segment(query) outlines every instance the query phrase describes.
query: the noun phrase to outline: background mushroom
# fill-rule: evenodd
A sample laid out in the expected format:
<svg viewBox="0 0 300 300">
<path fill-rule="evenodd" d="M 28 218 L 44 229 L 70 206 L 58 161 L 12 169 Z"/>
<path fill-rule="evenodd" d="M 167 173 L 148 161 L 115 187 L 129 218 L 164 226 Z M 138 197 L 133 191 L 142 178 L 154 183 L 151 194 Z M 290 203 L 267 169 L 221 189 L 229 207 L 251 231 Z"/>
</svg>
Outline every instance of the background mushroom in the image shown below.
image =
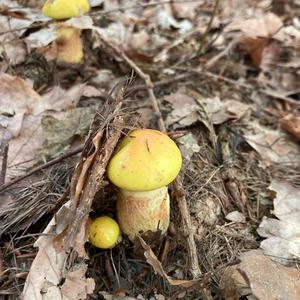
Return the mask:
<svg viewBox="0 0 300 300">
<path fill-rule="evenodd" d="M 108 177 L 119 189 L 117 200 L 117 215 L 120 226 L 123 232 L 128 235 L 132 241 L 137 234 L 149 231 L 153 232 L 160 230 L 165 233 L 169 225 L 169 198 L 167 185 L 175 179 L 179 172 L 182 164 L 182 159 L 180 151 L 174 141 L 169 138 L 166 134 L 155 130 L 147 129 L 139 129 L 131 132 L 125 137 L 108 165 Z"/>
<path fill-rule="evenodd" d="M 65 24 L 63 23 L 56 23 L 56 33 L 57 37 L 54 43 L 54 47 L 56 47 L 57 55 L 56 60 L 61 63 L 77 64 L 82 62 L 84 55 L 83 48 L 83 44 L 81 38 L 81 30 Z M 83 14 L 88 12 L 90 8 L 89 2 L 86 0 L 49 0 L 45 2 L 42 10 L 44 15 L 54 19 L 67 19 L 73 17 L 77 17 Z"/>
</svg>

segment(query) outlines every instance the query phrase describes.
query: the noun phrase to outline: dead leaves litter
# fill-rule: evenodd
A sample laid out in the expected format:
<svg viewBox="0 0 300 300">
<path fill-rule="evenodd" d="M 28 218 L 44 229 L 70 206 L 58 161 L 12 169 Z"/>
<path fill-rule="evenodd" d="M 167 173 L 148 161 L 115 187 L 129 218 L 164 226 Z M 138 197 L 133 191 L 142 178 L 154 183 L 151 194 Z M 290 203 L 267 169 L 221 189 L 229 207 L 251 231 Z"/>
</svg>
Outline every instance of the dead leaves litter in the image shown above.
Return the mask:
<svg viewBox="0 0 300 300">
<path fill-rule="evenodd" d="M 271 259 L 286 265 L 294 264 L 295 260 L 300 260 L 300 243 L 299 239 L 300 231 L 300 213 L 299 209 L 300 205 L 300 189 L 292 186 L 285 182 L 281 182 L 274 180 L 269 187 L 270 190 L 275 192 L 276 196 L 274 200 L 274 209 L 273 213 L 278 219 L 265 217 L 259 226 L 258 231 L 259 234 L 266 239 L 262 241 L 260 246 L 266 255 L 270 256 Z"/>
<path fill-rule="evenodd" d="M 85 84 L 80 84 L 71 88 L 67 91 L 57 86 L 43 96 L 39 95 L 33 88 L 32 85 L 20 77 L 2 73 L 0 77 L 1 84 L 0 89 L 0 134 L 2 138 L 5 131 L 9 131 L 13 137 L 10 142 L 8 156 L 8 163 L 7 174 L 8 178 L 21 175 L 25 169 L 31 167 L 41 159 L 41 150 L 43 147 L 43 155 L 49 156 L 53 155 L 53 142 L 49 143 L 50 137 L 45 135 L 42 125 L 43 119 L 45 124 L 45 118 L 52 118 L 56 120 L 56 124 L 52 123 L 53 126 L 43 128 L 52 133 L 51 139 L 56 140 L 56 146 L 60 149 L 67 149 L 71 143 L 65 144 L 57 145 L 57 141 L 63 141 L 65 137 L 59 135 L 61 132 L 56 130 L 58 122 L 65 122 L 67 117 L 69 121 L 69 127 L 68 137 L 69 143 L 80 130 L 81 136 L 89 125 L 89 121 L 86 117 L 84 126 L 84 118 L 78 123 L 78 116 L 84 117 L 92 108 L 81 108 L 80 114 L 70 114 L 68 110 L 76 108 L 80 99 L 84 95 L 88 97 L 101 95 L 96 89 Z M 47 151 L 47 144 L 43 143 L 48 140 L 49 148 Z"/>
<path fill-rule="evenodd" d="M 122 119 L 116 114 L 120 110 L 123 93 L 123 89 L 121 89 L 117 97 L 116 104 L 106 104 L 102 111 L 102 116 L 107 123 L 103 122 L 100 112 L 96 114 L 92 123 L 90 133 L 85 145 L 81 158 L 75 170 L 71 184 L 70 200 L 66 203 L 52 219 L 41 237 L 37 241 L 35 245 L 39 250 L 28 275 L 23 293 L 23 300 L 40 299 L 51 299 L 55 300 L 64 299 L 85 299 L 87 295 L 93 291 L 94 287 L 94 280 L 85 277 L 86 267 L 85 263 L 77 264 L 72 258 L 78 255 L 83 258 L 87 257 L 84 247 L 84 245 L 87 240 L 87 227 L 88 217 L 96 192 L 103 186 L 104 182 L 103 177 L 107 163 L 116 145 L 120 135 L 121 129 L 117 132 L 115 128 L 118 123 L 118 129 L 122 124 Z M 106 126 L 111 121 L 112 131 L 105 132 Z M 73 269 L 67 269 L 66 259 L 69 265 L 73 266 Z M 66 280 L 62 286 L 59 285 L 64 277 Z"/>
</svg>

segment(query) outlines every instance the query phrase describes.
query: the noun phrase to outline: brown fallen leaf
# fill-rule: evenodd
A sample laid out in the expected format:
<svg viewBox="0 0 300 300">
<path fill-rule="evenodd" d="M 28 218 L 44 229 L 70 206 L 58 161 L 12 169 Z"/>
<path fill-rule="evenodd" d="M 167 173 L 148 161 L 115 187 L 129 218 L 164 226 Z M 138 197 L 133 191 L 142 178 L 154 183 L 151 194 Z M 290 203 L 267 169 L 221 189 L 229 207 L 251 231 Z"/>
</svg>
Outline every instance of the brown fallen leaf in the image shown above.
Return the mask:
<svg viewBox="0 0 300 300">
<path fill-rule="evenodd" d="M 279 219 L 265 217 L 257 230 L 260 236 L 267 238 L 262 241 L 260 246 L 266 255 L 270 255 L 271 259 L 286 265 L 293 264 L 294 261 L 300 259 L 300 243 L 299 239 L 300 233 L 300 213 L 299 209 L 300 205 L 300 189 L 292 186 L 289 183 L 273 180 L 269 188 L 269 189 L 277 193 L 274 202 L 274 209 L 273 214 Z"/>
<path fill-rule="evenodd" d="M 282 132 L 278 130 L 272 130 L 260 125 L 256 122 L 252 122 L 244 135 L 249 145 L 257 151 L 261 156 L 265 165 L 270 165 L 271 163 L 286 164 L 290 164 L 294 165 L 300 162 L 300 150 L 297 144 L 292 141 L 289 136 Z"/>
<path fill-rule="evenodd" d="M 33 115 L 40 113 L 43 108 L 44 103 L 40 95 L 34 91 L 32 85 L 27 82 L 21 78 L 17 76 L 12 76 L 8 74 L 2 73 L 0 76 L 0 80 L 1 84 L 0 89 L 0 115 L 6 117 L 7 126 L 5 126 L 16 138 L 18 136 L 22 127 L 24 115 L 34 114 Z M 0 125 L 4 126 L 3 122 Z"/>
<path fill-rule="evenodd" d="M 206 98 L 193 91 L 178 90 L 177 92 L 164 97 L 164 100 L 168 102 L 172 105 L 173 109 L 169 114 L 167 118 L 167 124 L 171 125 L 176 123 L 181 126 L 189 126 L 200 120 L 198 111 L 199 112 L 200 108 L 198 102 L 204 106 L 211 119 L 213 124 L 221 124 L 231 119 L 239 119 L 243 117 L 248 113 L 250 113 L 251 109 L 250 106 L 241 102 L 233 100 L 229 100 L 221 101 L 218 97 L 212 98 Z"/>
<path fill-rule="evenodd" d="M 53 117 L 58 121 L 65 118 L 65 114 L 60 112 L 68 109 L 76 107 L 82 95 L 91 96 L 98 96 L 99 92 L 95 88 L 82 84 L 76 85 L 66 91 L 59 87 L 55 87 L 50 91 L 42 96 L 35 92 L 31 84 L 20 77 L 2 73 L 0 76 L 1 85 L 0 86 L 0 139 L 7 130 L 14 136 L 9 143 L 7 179 L 23 174 L 29 168 L 36 164 L 40 158 L 39 152 L 42 148 L 47 152 L 44 143 L 45 137 L 45 133 L 42 127 L 42 120 L 45 115 Z M 71 122 L 76 126 L 70 131 L 74 133 L 78 130 L 77 125 L 81 122 Z M 59 132 L 58 130 L 52 138 L 58 138 Z"/>
<path fill-rule="evenodd" d="M 53 237 L 63 231 L 65 226 L 64 217 L 68 210 L 70 204 L 69 202 L 63 206 L 52 220 L 44 231 L 42 236 L 39 237 L 34 246 L 40 248 L 31 266 L 30 271 L 27 277 L 23 291 L 23 300 L 39 299 L 43 299 L 43 295 L 52 295 L 47 299 L 61 299 L 59 284 L 61 280 L 61 276 L 67 256 L 67 252 L 63 251 L 57 252 L 53 243 Z"/>
<path fill-rule="evenodd" d="M 300 116 L 296 116 L 292 114 L 288 114 L 288 115 L 281 119 L 280 122 L 282 128 L 291 134 L 299 140 L 300 140 Z"/>
<path fill-rule="evenodd" d="M 152 250 L 143 239 L 139 236 L 138 237 L 138 238 L 144 250 L 145 250 L 144 255 L 145 256 L 148 263 L 153 267 L 154 271 L 160 275 L 163 278 L 168 281 L 168 283 L 174 286 L 181 286 L 187 288 L 192 286 L 199 282 L 199 280 L 182 280 L 174 279 L 167 275 L 164 270 L 161 263 L 156 256 Z"/>
<path fill-rule="evenodd" d="M 90 278 L 85 278 L 85 276 L 87 265 L 83 263 L 76 266 L 76 271 L 64 272 L 66 261 L 68 257 L 68 253 L 61 248 L 60 251 L 57 251 L 54 237 L 64 232 L 66 224 L 66 216 L 68 213 L 71 201 L 68 201 L 58 212 L 52 219 L 43 233 L 34 244 L 34 246 L 40 248 L 31 266 L 30 271 L 27 277 L 23 291 L 23 295 L 22 299 L 26 300 L 37 299 L 61 300 L 66 299 L 84 299 L 87 297 L 82 297 L 92 292 L 94 288 L 94 280 Z M 77 239 L 76 249 L 84 249 L 84 245 L 88 236 L 84 235 L 80 235 L 82 239 Z M 63 274 L 66 274 L 66 280 L 64 284 L 60 286 Z M 76 297 L 71 297 L 76 294 Z"/>
<path fill-rule="evenodd" d="M 244 296 L 249 299 L 270 300 L 286 299 L 291 300 L 298 300 L 300 293 L 300 271 L 295 268 L 286 267 L 274 262 L 264 255 L 261 250 L 252 250 L 242 254 L 240 257 L 241 262 L 235 266 L 227 268 L 223 276 L 224 290 L 224 298 L 227 300 L 234 300 Z"/>
<path fill-rule="evenodd" d="M 187 3 L 181 2 L 176 2 L 172 3 L 172 7 L 176 18 L 186 18 L 192 20 L 193 20 L 196 14 L 196 11 L 199 6 L 204 3 L 202 1 L 199 1 L 195 2 L 191 2 Z"/>
<path fill-rule="evenodd" d="M 75 271 L 69 272 L 67 276 L 65 281 L 61 287 L 61 291 L 63 296 L 63 300 L 86 299 L 88 295 L 92 293 L 95 287 L 95 283 L 93 279 L 91 278 L 86 278 L 85 274 L 87 270 L 87 265 L 85 264 L 79 264 L 74 267 Z"/>
<path fill-rule="evenodd" d="M 198 113 L 199 107 L 193 97 L 189 96 L 184 93 L 180 91 L 178 91 L 165 97 L 164 96 L 164 100 L 168 102 L 172 105 L 173 109 L 171 113 L 168 116 L 166 123 L 170 125 L 176 123 L 177 123 L 182 126 L 189 126 L 198 121 Z"/>
<path fill-rule="evenodd" d="M 255 38 L 268 38 L 272 37 L 282 28 L 283 24 L 282 20 L 278 16 L 271 12 L 266 13 L 262 13 L 258 14 L 254 17 L 246 19 L 240 19 L 232 21 L 224 30 L 225 32 L 238 31 L 242 32 L 245 36 Z"/>
<path fill-rule="evenodd" d="M 25 45 L 21 39 L 16 38 L 16 39 L 0 44 L 0 57 L 5 57 L 8 61 L 10 65 L 14 66 L 20 64 L 24 62 L 26 58 L 27 52 Z"/>
</svg>

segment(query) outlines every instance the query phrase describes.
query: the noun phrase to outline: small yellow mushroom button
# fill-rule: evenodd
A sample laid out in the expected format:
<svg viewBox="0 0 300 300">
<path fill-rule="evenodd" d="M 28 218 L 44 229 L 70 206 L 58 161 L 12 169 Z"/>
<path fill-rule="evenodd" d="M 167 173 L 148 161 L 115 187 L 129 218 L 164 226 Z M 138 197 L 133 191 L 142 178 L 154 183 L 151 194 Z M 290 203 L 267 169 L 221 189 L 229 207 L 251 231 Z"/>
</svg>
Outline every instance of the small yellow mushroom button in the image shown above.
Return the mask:
<svg viewBox="0 0 300 300">
<path fill-rule="evenodd" d="M 99 248 L 104 249 L 108 249 L 113 247 L 117 244 L 120 233 L 120 231 L 119 226 L 117 222 L 111 218 L 107 216 L 102 216 L 97 218 L 92 221 L 89 227 L 89 240 L 92 245 Z"/>
</svg>

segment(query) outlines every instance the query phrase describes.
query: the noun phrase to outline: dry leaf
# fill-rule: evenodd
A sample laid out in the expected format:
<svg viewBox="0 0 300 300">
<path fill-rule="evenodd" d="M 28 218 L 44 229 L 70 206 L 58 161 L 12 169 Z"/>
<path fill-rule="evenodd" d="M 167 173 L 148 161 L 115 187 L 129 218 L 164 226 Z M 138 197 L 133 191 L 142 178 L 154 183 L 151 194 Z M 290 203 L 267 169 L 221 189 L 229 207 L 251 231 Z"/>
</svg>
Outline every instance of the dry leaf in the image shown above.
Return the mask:
<svg viewBox="0 0 300 300">
<path fill-rule="evenodd" d="M 223 123 L 231 119 L 239 119 L 245 116 L 246 114 L 251 112 L 250 106 L 239 101 L 231 100 L 227 100 L 223 102 L 217 97 L 213 98 L 208 98 L 200 99 L 199 101 L 204 106 L 206 111 L 210 117 L 213 124 L 218 125 Z"/>
<path fill-rule="evenodd" d="M 276 14 L 269 12 L 267 13 L 263 13 L 252 18 L 241 20 L 236 20 L 231 23 L 225 28 L 225 32 L 236 31 L 241 31 L 245 36 L 255 38 L 259 37 L 260 38 L 269 38 L 274 36 L 280 29 L 283 25 L 282 21 Z"/>
<path fill-rule="evenodd" d="M 193 20 L 196 14 L 196 11 L 198 7 L 202 4 L 203 4 L 203 1 L 199 1 L 195 2 L 188 2 L 190 3 L 176 2 L 172 3 L 172 7 L 176 18 L 186 18 L 192 20 Z"/>
<path fill-rule="evenodd" d="M 241 262 L 237 266 L 227 268 L 223 276 L 224 286 L 224 295 L 226 300 L 231 300 L 240 299 L 239 297 L 245 296 L 248 299 L 271 300 L 285 299 L 292 300 L 298 300 L 300 293 L 300 271 L 294 268 L 288 268 L 272 261 L 259 250 L 252 250 L 244 253 L 240 256 Z"/>
<path fill-rule="evenodd" d="M 204 106 L 206 111 L 211 119 L 212 123 L 217 125 L 225 122 L 231 119 L 239 119 L 251 112 L 250 106 L 241 102 L 233 100 L 227 100 L 223 102 L 217 97 L 213 98 L 205 98 L 198 94 L 192 91 L 186 91 L 194 96 L 187 95 L 184 90 L 178 90 L 177 92 L 164 97 L 164 100 L 168 102 L 172 105 L 173 109 L 168 115 L 167 120 L 167 124 L 171 125 L 172 124 L 177 123 L 181 126 L 189 126 L 193 124 L 199 120 L 199 113 L 198 113 L 200 109 L 199 104 L 194 100 L 196 98 L 199 103 Z"/>
<path fill-rule="evenodd" d="M 265 71 L 270 71 L 276 68 L 280 55 L 282 51 L 281 47 L 277 41 L 273 40 L 269 41 L 264 38 L 260 38 L 244 37 L 240 39 L 240 44 L 243 50 L 245 50 L 250 56 L 256 68 L 261 69 Z"/>
<path fill-rule="evenodd" d="M 144 250 L 145 250 L 144 255 L 145 256 L 148 263 L 153 267 L 154 271 L 160 275 L 163 278 L 168 281 L 168 283 L 175 286 L 179 286 L 187 288 L 192 286 L 199 282 L 199 280 L 182 280 L 174 279 L 167 275 L 164 270 L 161 263 L 153 252 L 152 250 L 140 236 L 138 236 L 140 242 Z"/>
<path fill-rule="evenodd" d="M 92 292 L 94 288 L 94 283 L 93 279 L 84 277 L 87 268 L 85 264 L 77 266 L 77 270 L 66 274 L 66 282 L 60 287 L 60 283 L 63 277 L 66 261 L 68 254 L 62 249 L 57 251 L 54 237 L 64 232 L 66 224 L 66 216 L 68 213 L 71 201 L 69 201 L 64 205 L 52 219 L 43 233 L 34 244 L 34 246 L 40 248 L 31 266 L 30 271 L 27 277 L 23 293 L 23 300 L 39 299 L 43 300 L 86 299 L 82 296 L 86 295 Z M 81 235 L 83 239 L 77 240 L 81 245 L 76 246 L 81 249 L 86 241 L 86 235 Z M 83 297 L 78 297 L 72 298 L 73 295 L 78 295 Z"/>
<path fill-rule="evenodd" d="M 187 160 L 188 161 L 190 160 L 194 153 L 196 153 L 200 151 L 200 147 L 198 144 L 197 140 L 192 133 L 189 133 L 185 135 L 178 140 L 181 145 L 180 144 L 180 148 L 183 158 Z"/>
<path fill-rule="evenodd" d="M 266 255 L 270 255 L 273 260 L 278 261 L 286 265 L 288 265 L 296 259 L 300 260 L 300 243 L 299 239 L 300 233 L 300 189 L 292 186 L 285 182 L 273 181 L 270 186 L 269 189 L 276 192 L 276 197 L 274 200 L 274 209 L 273 214 L 279 219 L 274 219 L 265 217 L 259 226 L 257 231 L 261 236 L 267 238 L 261 242 L 261 247 Z"/>
<path fill-rule="evenodd" d="M 178 91 L 165 97 L 164 96 L 164 100 L 168 102 L 172 105 L 173 109 L 169 115 L 168 115 L 166 123 L 170 125 L 178 122 L 181 126 L 187 126 L 191 125 L 197 121 L 198 119 L 198 113 L 199 107 L 196 102 L 192 97 L 185 94 L 180 91 Z"/>
<path fill-rule="evenodd" d="M 7 178 L 18 176 L 31 167 L 40 159 L 38 153 L 43 147 L 45 136 L 42 126 L 41 121 L 45 115 L 51 116 L 59 121 L 65 118 L 65 114 L 59 112 L 76 107 L 82 95 L 89 96 L 98 96 L 99 92 L 92 87 L 83 84 L 79 84 L 66 91 L 59 87 L 55 87 L 49 92 L 42 97 L 34 91 L 32 85 L 19 77 L 6 74 L 0 74 L 0 80 L 2 84 L 0 86 L 0 139 L 6 129 L 15 137 L 9 141 Z M 58 134 L 52 137 L 57 139 Z M 78 124 L 84 125 L 80 121 Z"/>
<path fill-rule="evenodd" d="M 9 42 L 13 40 L 17 37 L 20 37 L 26 30 L 29 26 L 35 22 L 43 22 L 49 20 L 46 16 L 43 15 L 39 9 L 25 8 L 16 1 L 6 0 L 1 0 L 0 7 L 0 12 L 1 10 L 2 6 L 6 14 L 0 14 L 0 32 L 8 32 L 4 34 L 0 34 L 0 44 L 5 45 L 5 43 Z"/>
<path fill-rule="evenodd" d="M 296 116 L 292 114 L 289 114 L 280 120 L 281 127 L 285 130 L 291 134 L 299 140 L 300 140 L 300 116 Z"/>
<path fill-rule="evenodd" d="M 300 162 L 300 150 L 297 144 L 290 140 L 289 136 L 280 131 L 272 130 L 253 122 L 250 125 L 251 128 L 246 132 L 245 137 L 249 145 L 255 149 L 261 156 L 264 161 L 263 161 L 267 166 L 271 163 L 291 164 L 294 165 Z"/>
<path fill-rule="evenodd" d="M 73 271 L 69 272 L 64 283 L 61 287 L 61 292 L 63 296 L 62 298 L 63 300 L 86 299 L 88 295 L 92 293 L 95 287 L 95 283 L 93 279 L 91 278 L 87 278 L 86 279 L 85 274 L 87 270 L 87 265 L 83 263 L 74 267 L 75 271 Z"/>
<path fill-rule="evenodd" d="M 60 86 L 56 86 L 42 97 L 47 104 L 45 109 L 59 111 L 77 107 L 79 101 L 82 96 L 91 97 L 99 96 L 102 94 L 98 90 L 92 87 L 85 84 L 77 84 L 67 90 L 62 89 Z"/>
<path fill-rule="evenodd" d="M 9 64 L 13 66 L 23 63 L 25 61 L 27 53 L 25 43 L 20 39 L 16 38 L 16 39 L 9 41 L 5 43 L 0 43 L 0 57 L 5 57 L 6 60 L 8 60 Z"/>
<path fill-rule="evenodd" d="M 234 222 L 242 223 L 246 223 L 246 219 L 244 215 L 244 214 L 240 213 L 242 212 L 237 211 L 233 211 L 229 213 L 224 217 L 228 220 Z"/>
<path fill-rule="evenodd" d="M 42 236 L 38 238 L 34 245 L 35 247 L 39 247 L 38 253 L 31 266 L 29 274 L 28 274 L 23 292 L 23 300 L 54 299 L 61 300 L 59 288 L 59 284 L 61 280 L 61 276 L 67 255 L 64 251 L 57 253 L 53 243 L 53 237 L 57 234 L 64 230 L 64 221 L 66 212 L 70 203 L 66 203 L 59 211 L 56 215 L 56 218 L 53 218 L 44 231 Z M 47 297 L 48 290 L 53 297 Z"/>
<path fill-rule="evenodd" d="M 24 115 L 37 114 L 41 112 L 43 104 L 42 98 L 33 89 L 32 85 L 31 85 L 20 77 L 8 75 L 9 74 L 2 73 L 0 76 L 0 80 L 1 84 L 0 89 L 0 115 L 9 117 L 6 119 L 8 123 L 6 127 L 16 138 L 19 134 L 23 123 Z"/>
</svg>

